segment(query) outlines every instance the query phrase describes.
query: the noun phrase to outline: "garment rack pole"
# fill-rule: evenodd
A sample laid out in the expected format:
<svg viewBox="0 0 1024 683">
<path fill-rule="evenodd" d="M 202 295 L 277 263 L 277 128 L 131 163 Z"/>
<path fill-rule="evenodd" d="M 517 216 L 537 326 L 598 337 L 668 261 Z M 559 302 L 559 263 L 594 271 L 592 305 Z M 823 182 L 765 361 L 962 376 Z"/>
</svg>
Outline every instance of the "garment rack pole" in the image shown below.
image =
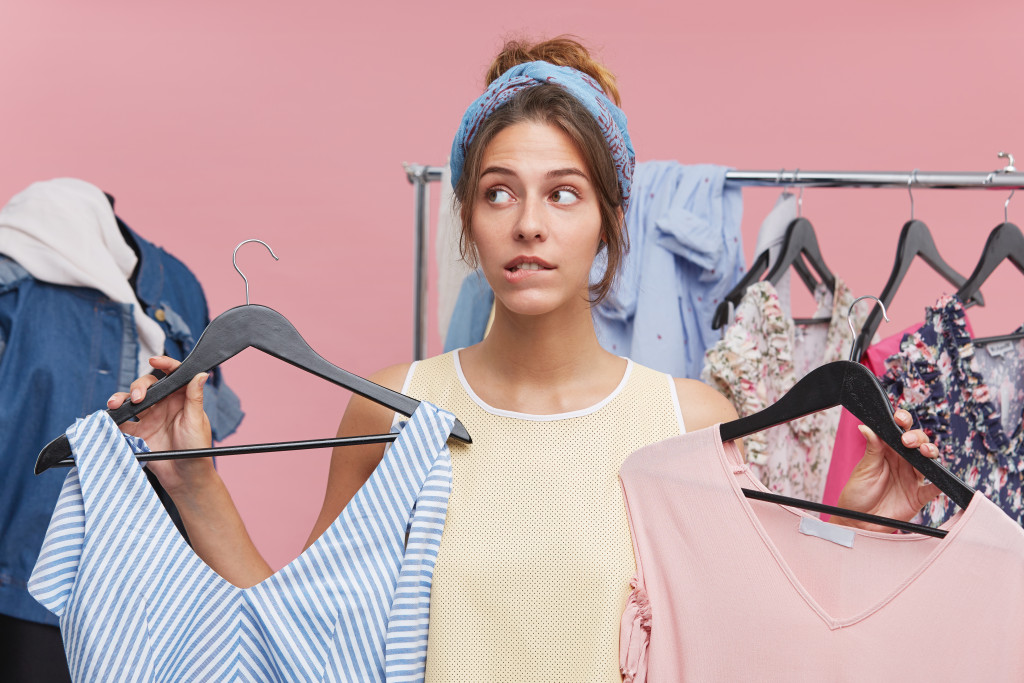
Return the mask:
<svg viewBox="0 0 1024 683">
<path fill-rule="evenodd" d="M 1005 169 L 987 172 L 869 171 L 788 171 L 783 169 L 759 171 L 732 170 L 726 173 L 726 181 L 742 187 L 810 187 L 897 188 L 905 190 L 910 186 L 914 189 L 966 189 L 1011 190 L 1024 189 L 1024 173 Z M 409 182 L 416 187 L 414 302 L 414 361 L 426 358 L 427 306 L 427 234 L 429 222 L 428 185 L 441 179 L 443 167 L 403 163 Z"/>
<path fill-rule="evenodd" d="M 415 165 L 405 165 L 409 182 L 415 186 L 416 211 L 414 241 L 413 360 L 421 360 L 427 356 L 427 315 L 428 253 L 429 211 L 429 183 L 441 179 L 441 168 Z"/>
</svg>

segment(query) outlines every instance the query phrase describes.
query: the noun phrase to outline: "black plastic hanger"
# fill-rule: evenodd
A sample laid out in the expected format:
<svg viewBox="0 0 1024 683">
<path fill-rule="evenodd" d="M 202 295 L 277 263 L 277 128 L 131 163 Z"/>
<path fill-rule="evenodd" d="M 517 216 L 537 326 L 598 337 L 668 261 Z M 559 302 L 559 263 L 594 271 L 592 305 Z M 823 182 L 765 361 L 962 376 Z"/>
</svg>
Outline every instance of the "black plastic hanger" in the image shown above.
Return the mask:
<svg viewBox="0 0 1024 683">
<path fill-rule="evenodd" d="M 830 291 L 834 290 L 835 284 L 835 277 L 824 262 L 813 226 L 810 221 L 802 217 L 798 217 L 791 222 L 787 229 L 786 237 L 779 257 L 765 278 L 775 284 L 786 269 L 795 263 L 801 255 L 807 259 L 807 263 L 816 271 L 821 280 Z"/>
<path fill-rule="evenodd" d="M 988 237 L 979 262 L 965 284 L 958 290 L 957 295 L 963 302 L 975 296 L 983 283 L 1004 260 L 1010 260 L 1024 274 L 1024 238 L 1019 227 L 1007 221 L 995 227 Z M 1011 341 L 1024 338 L 1024 332 L 1016 332 L 1005 335 L 971 340 L 974 345 L 982 345 L 1003 341 Z"/>
<path fill-rule="evenodd" d="M 228 310 L 215 318 L 205 330 L 191 352 L 176 370 L 150 387 L 144 400 L 137 404 L 127 401 L 119 408 L 106 411 L 116 424 L 121 424 L 183 387 L 197 374 L 208 371 L 248 348 L 255 348 L 407 416 L 411 416 L 421 402 L 376 384 L 333 365 L 314 351 L 285 317 L 273 309 L 248 303 Z M 204 449 L 143 454 L 138 459 L 150 460 L 287 450 L 391 441 L 396 435 L 388 434 L 346 438 Z M 71 449 L 65 434 L 46 445 L 37 458 L 35 473 L 40 473 L 56 465 L 71 465 Z M 465 427 L 456 419 L 452 432 L 454 438 L 470 444 L 471 439 Z"/>
<path fill-rule="evenodd" d="M 939 253 L 929 229 L 925 223 L 914 219 L 914 200 L 912 192 L 912 186 L 916 176 L 916 168 L 908 181 L 908 190 L 910 201 L 910 220 L 903 225 L 898 242 L 894 264 L 888 280 L 879 298 L 885 306 L 889 305 L 915 257 L 919 257 L 951 284 L 961 288 L 966 281 L 965 277 L 949 266 Z M 867 348 L 881 321 L 881 309 L 876 306 L 871 311 L 855 340 L 852 349 L 852 359 L 859 359 Z M 965 307 L 976 304 L 984 306 L 984 299 L 979 291 L 969 299 L 964 301 Z"/>
<path fill-rule="evenodd" d="M 902 228 L 898 242 L 894 264 L 887 282 L 879 298 L 887 306 L 891 303 L 899 286 L 905 277 L 915 257 L 919 257 L 947 281 L 951 284 L 961 288 L 968 279 L 951 267 L 940 255 L 927 225 L 920 220 L 910 219 Z M 877 306 L 872 309 L 855 340 L 852 351 L 855 357 L 859 359 L 870 343 L 881 322 L 881 311 Z M 984 305 L 984 298 L 980 292 L 976 292 L 969 300 L 964 305 Z"/>
<path fill-rule="evenodd" d="M 893 411 L 886 394 L 872 373 L 862 365 L 849 361 L 835 361 L 814 369 L 799 381 L 776 403 L 754 414 L 720 425 L 720 433 L 723 443 L 838 405 L 845 407 L 961 508 L 967 508 L 975 492 L 942 465 L 903 445 L 901 439 L 902 431 L 893 418 Z M 769 493 L 743 488 L 746 497 L 842 516 L 941 538 L 947 534 L 944 530 Z"/>
<path fill-rule="evenodd" d="M 775 286 L 789 267 L 793 267 L 808 288 L 813 293 L 819 284 L 810 271 L 807 264 L 814 270 L 830 291 L 834 291 L 835 277 L 825 263 L 820 250 L 813 227 L 809 220 L 800 217 L 795 219 L 789 224 L 779 256 L 774 265 L 764 278 Z M 718 306 L 712 319 L 712 329 L 718 329 L 728 323 L 729 304 L 737 305 L 748 287 L 760 280 L 767 269 L 769 261 L 769 254 L 766 250 L 757 257 L 749 270 Z M 798 322 L 824 322 L 831 319 L 811 319 Z"/>
</svg>

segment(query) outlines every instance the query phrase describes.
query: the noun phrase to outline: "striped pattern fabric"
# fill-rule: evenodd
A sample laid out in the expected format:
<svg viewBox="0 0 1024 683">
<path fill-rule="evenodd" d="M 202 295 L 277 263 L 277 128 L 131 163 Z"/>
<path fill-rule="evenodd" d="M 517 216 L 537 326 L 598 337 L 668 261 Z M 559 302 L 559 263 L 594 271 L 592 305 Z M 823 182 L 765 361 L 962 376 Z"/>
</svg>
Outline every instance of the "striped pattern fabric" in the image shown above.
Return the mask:
<svg viewBox="0 0 1024 683">
<path fill-rule="evenodd" d="M 78 464 L 68 475 L 28 588 L 33 596 L 59 618 L 72 678 L 77 681 L 422 681 L 424 670 L 430 589 L 451 483 L 451 466 L 446 441 L 455 419 L 451 414 L 422 402 L 372 475 L 325 533 L 297 558 L 257 586 L 242 590 L 225 581 L 194 554 L 171 522 L 131 452 L 130 444 L 103 410 L 77 422 L 67 432 Z"/>
</svg>

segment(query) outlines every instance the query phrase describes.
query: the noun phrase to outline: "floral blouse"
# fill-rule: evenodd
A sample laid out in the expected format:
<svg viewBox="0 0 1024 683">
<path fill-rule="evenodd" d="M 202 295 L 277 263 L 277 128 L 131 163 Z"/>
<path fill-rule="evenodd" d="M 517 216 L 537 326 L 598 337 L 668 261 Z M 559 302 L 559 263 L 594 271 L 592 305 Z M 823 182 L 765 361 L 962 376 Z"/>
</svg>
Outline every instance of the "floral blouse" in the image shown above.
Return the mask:
<svg viewBox="0 0 1024 683">
<path fill-rule="evenodd" d="M 1021 423 L 1024 409 L 1024 341 L 995 343 L 979 347 L 974 345 L 967 329 L 962 303 L 954 296 L 945 296 L 926 312 L 925 323 L 916 333 L 904 335 L 899 352 L 886 360 L 887 370 L 881 381 L 896 406 L 905 408 L 915 416 L 915 426 L 921 427 L 937 445 L 944 464 L 971 487 L 981 492 L 1019 523 L 1024 523 L 1024 502 L 1021 497 L 1024 480 L 1024 446 Z M 940 525 L 956 511 L 956 505 L 941 495 L 920 512 L 919 522 L 930 525 Z"/>
<path fill-rule="evenodd" d="M 837 277 L 834 296 L 821 284 L 815 293 L 818 309 L 815 317 L 825 317 L 829 324 L 797 325 L 783 312 L 773 285 L 765 280 L 748 288 L 736 309 L 735 322 L 726 329 L 722 339 L 707 351 L 702 379 L 716 388 L 730 400 L 742 418 L 767 407 L 783 396 L 807 372 L 825 363 L 847 358 L 852 345 L 852 334 L 846 316 L 853 298 L 847 286 Z M 828 472 L 840 411 L 835 408 L 803 417 L 772 429 L 750 435 L 744 441 L 746 456 L 752 470 L 769 489 L 785 495 L 820 501 Z M 854 326 L 861 324 L 870 306 L 854 311 Z"/>
</svg>

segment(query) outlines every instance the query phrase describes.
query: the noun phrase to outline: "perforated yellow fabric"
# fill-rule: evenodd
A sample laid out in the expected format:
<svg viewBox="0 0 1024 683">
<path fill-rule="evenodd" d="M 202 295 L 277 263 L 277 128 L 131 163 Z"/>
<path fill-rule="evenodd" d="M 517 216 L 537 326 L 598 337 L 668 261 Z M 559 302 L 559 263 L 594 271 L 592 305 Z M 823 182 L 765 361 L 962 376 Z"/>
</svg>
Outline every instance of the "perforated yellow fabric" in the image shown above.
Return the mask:
<svg viewBox="0 0 1024 683">
<path fill-rule="evenodd" d="M 635 564 L 618 471 L 621 463 L 634 449 L 681 433 L 677 404 L 667 375 L 630 363 L 622 383 L 612 395 L 591 409 L 555 416 L 530 416 L 497 412 L 475 397 L 459 375 L 456 352 L 416 363 L 405 392 L 456 413 L 474 439 L 470 446 L 452 440 L 453 483 L 431 594 L 426 682 L 451 681 L 622 681 L 618 669 L 619 620 L 628 594 Z"/>
</svg>

